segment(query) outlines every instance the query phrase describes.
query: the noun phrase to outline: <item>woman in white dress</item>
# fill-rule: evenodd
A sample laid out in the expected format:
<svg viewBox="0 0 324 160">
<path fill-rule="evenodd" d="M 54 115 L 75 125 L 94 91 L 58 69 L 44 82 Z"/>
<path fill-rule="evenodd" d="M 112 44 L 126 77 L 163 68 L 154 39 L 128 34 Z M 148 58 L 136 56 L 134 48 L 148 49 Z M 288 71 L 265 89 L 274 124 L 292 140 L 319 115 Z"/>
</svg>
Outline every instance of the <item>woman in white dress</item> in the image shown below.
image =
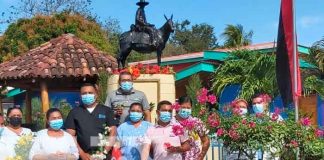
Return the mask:
<svg viewBox="0 0 324 160">
<path fill-rule="evenodd" d="M 17 107 L 12 107 L 14 108 L 9 108 L 7 111 L 7 116 L 8 126 L 3 128 L 1 139 L 0 137 L 0 141 L 5 142 L 7 149 L 8 156 L 12 156 L 12 157 L 16 155 L 15 152 L 14 148 L 18 141 L 21 136 L 24 135 L 32 134 L 31 130 L 30 129 L 21 127 L 22 121 L 22 112 L 21 108 Z"/>
<path fill-rule="evenodd" d="M 78 148 L 73 137 L 68 133 L 62 130 L 63 123 L 62 114 L 60 110 L 56 108 L 52 108 L 47 111 L 46 115 L 47 125 L 47 129 L 42 130 L 37 133 L 37 137 L 35 138 L 34 143 L 30 151 L 29 158 L 31 160 L 45 159 L 43 160 L 51 159 L 63 159 L 74 160 L 79 158 Z"/>
<path fill-rule="evenodd" d="M 4 118 L 2 114 L 0 114 L 0 160 L 2 160 L 6 159 L 7 156 L 9 156 L 8 153 L 6 144 L 1 139 L 2 134 L 4 130 Z"/>
</svg>

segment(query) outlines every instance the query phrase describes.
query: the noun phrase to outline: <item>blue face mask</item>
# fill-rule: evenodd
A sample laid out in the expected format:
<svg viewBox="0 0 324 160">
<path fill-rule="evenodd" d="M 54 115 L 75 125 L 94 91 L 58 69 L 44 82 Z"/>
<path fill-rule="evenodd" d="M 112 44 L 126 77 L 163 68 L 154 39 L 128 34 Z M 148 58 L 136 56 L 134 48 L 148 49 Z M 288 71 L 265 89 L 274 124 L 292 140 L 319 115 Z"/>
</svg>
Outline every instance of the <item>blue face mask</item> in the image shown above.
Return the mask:
<svg viewBox="0 0 324 160">
<path fill-rule="evenodd" d="M 178 113 L 181 118 L 187 119 L 191 114 L 191 109 L 187 109 L 181 108 Z"/>
<path fill-rule="evenodd" d="M 90 105 L 94 103 L 95 101 L 95 95 L 93 94 L 84 94 L 86 95 L 81 95 L 81 99 L 83 104 L 88 105 Z"/>
<path fill-rule="evenodd" d="M 139 112 L 130 112 L 130 116 L 129 114 L 130 119 L 132 122 L 136 122 L 140 121 L 143 117 L 143 113 Z"/>
<path fill-rule="evenodd" d="M 133 87 L 133 83 L 128 81 L 124 82 L 121 82 L 120 87 L 123 91 L 131 91 L 131 90 Z"/>
<path fill-rule="evenodd" d="M 162 122 L 167 123 L 171 121 L 171 116 L 173 115 L 169 112 L 165 111 L 160 111 L 160 117 L 159 118 Z"/>
<path fill-rule="evenodd" d="M 4 127 L 0 127 L 0 137 L 1 137 L 3 130 L 4 132 Z"/>
<path fill-rule="evenodd" d="M 61 128 L 63 125 L 63 119 L 55 119 L 57 120 L 53 120 L 49 122 L 49 125 L 52 129 L 57 130 L 61 129 Z"/>
<path fill-rule="evenodd" d="M 255 104 L 251 107 L 253 107 L 253 111 L 256 113 L 263 113 L 264 111 L 264 109 L 263 104 Z"/>
</svg>

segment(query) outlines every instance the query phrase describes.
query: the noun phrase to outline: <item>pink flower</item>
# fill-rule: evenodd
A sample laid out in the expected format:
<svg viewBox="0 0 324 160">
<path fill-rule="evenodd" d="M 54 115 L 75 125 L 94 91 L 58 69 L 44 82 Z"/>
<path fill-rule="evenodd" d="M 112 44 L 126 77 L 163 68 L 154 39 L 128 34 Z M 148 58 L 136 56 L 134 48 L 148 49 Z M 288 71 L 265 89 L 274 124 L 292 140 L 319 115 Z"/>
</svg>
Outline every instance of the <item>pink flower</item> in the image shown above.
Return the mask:
<svg viewBox="0 0 324 160">
<path fill-rule="evenodd" d="M 316 137 L 320 137 L 319 138 L 324 136 L 324 131 L 320 129 L 316 129 L 315 132 Z"/>
<path fill-rule="evenodd" d="M 207 96 L 208 92 L 208 91 L 205 87 L 200 90 L 200 95 Z"/>
<path fill-rule="evenodd" d="M 201 104 L 205 104 L 208 100 L 208 96 L 204 95 L 198 95 L 197 97 L 197 101 Z"/>
<path fill-rule="evenodd" d="M 173 125 L 172 129 L 173 133 L 177 136 L 182 135 L 184 135 L 184 128 L 180 125 Z"/>
<path fill-rule="evenodd" d="M 235 130 L 240 127 L 239 126 L 237 123 L 236 123 L 234 123 L 231 128 Z"/>
<path fill-rule="evenodd" d="M 300 122 L 303 126 L 310 126 L 311 125 L 311 121 L 309 117 L 304 117 L 306 118 L 302 118 L 301 117 Z"/>
<path fill-rule="evenodd" d="M 256 127 L 256 123 L 252 121 L 248 123 L 250 124 L 248 125 L 250 129 L 251 128 L 255 128 Z"/>
<path fill-rule="evenodd" d="M 237 140 L 239 137 L 239 135 L 235 130 L 231 129 L 230 128 L 229 135 L 233 140 Z"/>
<path fill-rule="evenodd" d="M 180 105 L 177 101 L 176 103 L 172 104 L 172 109 L 176 110 L 177 112 L 179 110 L 181 106 Z"/>
<path fill-rule="evenodd" d="M 187 119 L 179 123 L 182 125 L 182 126 L 191 131 L 192 130 L 194 129 L 196 125 L 198 125 L 196 120 L 192 119 Z"/>
<path fill-rule="evenodd" d="M 298 148 L 298 142 L 294 140 L 291 140 L 290 145 L 296 148 L 297 146 Z"/>
<path fill-rule="evenodd" d="M 242 122 L 242 124 L 245 124 L 243 125 L 247 124 L 247 120 L 245 119 L 243 119 Z"/>
<path fill-rule="evenodd" d="M 164 148 L 167 149 L 171 147 L 171 144 L 169 143 L 164 143 Z"/>
<path fill-rule="evenodd" d="M 216 133 L 218 137 L 219 136 L 222 136 L 224 134 L 224 130 L 221 128 L 219 128 Z"/>
<path fill-rule="evenodd" d="M 212 104 L 215 104 L 217 100 L 216 96 L 213 94 L 209 95 L 208 96 L 208 102 Z"/>
<path fill-rule="evenodd" d="M 213 127 L 218 127 L 220 124 L 219 119 L 218 121 L 217 117 L 215 113 L 212 113 L 212 114 L 208 116 L 208 120 L 207 121 L 209 125 L 209 126 L 215 128 Z"/>
<path fill-rule="evenodd" d="M 280 116 L 276 113 L 274 113 L 273 115 L 272 113 L 271 120 L 273 121 L 277 121 L 279 117 Z"/>
<path fill-rule="evenodd" d="M 271 96 L 267 94 L 263 94 L 258 97 L 262 98 L 263 102 L 269 103 L 271 100 Z"/>
</svg>

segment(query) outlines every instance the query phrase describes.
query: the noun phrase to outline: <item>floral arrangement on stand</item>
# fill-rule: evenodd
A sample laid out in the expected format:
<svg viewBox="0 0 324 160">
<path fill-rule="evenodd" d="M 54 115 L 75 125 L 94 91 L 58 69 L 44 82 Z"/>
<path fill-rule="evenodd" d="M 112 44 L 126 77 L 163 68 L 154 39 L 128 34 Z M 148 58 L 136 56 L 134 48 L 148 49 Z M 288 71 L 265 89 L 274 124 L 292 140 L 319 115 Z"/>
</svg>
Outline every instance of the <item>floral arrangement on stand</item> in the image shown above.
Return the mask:
<svg viewBox="0 0 324 160">
<path fill-rule="evenodd" d="M 29 158 L 29 152 L 32 146 L 33 142 L 33 134 L 25 134 L 27 135 L 22 135 L 19 139 L 14 149 L 16 154 L 14 157 L 9 157 L 5 159 L 7 160 L 25 160 Z"/>
<path fill-rule="evenodd" d="M 165 66 L 151 65 L 144 65 L 141 63 L 137 63 L 139 64 L 129 66 L 129 67 L 122 69 L 123 70 L 116 69 L 112 72 L 115 74 L 118 74 L 126 71 L 131 73 L 133 77 L 133 79 L 137 79 L 141 74 L 174 74 L 173 68 L 169 66 Z"/>
<path fill-rule="evenodd" d="M 99 141 L 98 146 L 98 150 L 93 154 L 91 154 L 91 159 L 94 160 L 102 160 L 106 159 L 108 153 L 107 152 L 105 148 L 105 147 L 110 145 L 109 140 L 109 136 L 110 128 L 107 126 L 104 127 L 105 129 L 104 133 L 99 133 L 98 136 Z"/>
</svg>

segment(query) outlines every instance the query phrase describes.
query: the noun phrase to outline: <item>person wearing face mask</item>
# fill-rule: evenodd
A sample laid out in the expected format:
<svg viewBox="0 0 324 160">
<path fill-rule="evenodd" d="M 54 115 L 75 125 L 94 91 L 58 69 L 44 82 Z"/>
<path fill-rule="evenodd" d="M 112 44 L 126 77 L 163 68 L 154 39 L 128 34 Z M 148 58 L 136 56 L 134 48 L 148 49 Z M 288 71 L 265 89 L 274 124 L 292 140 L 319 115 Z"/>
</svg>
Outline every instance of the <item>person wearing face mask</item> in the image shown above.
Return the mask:
<svg viewBox="0 0 324 160">
<path fill-rule="evenodd" d="M 143 113 L 144 115 L 144 120 L 151 122 L 151 118 L 150 107 L 146 97 L 144 93 L 140 91 L 134 89 L 133 84 L 133 80 L 132 76 L 130 72 L 121 72 L 119 75 L 119 88 L 116 90 L 109 93 L 106 99 L 105 104 L 107 106 L 111 108 L 115 111 L 115 115 L 119 120 L 119 121 L 121 125 L 124 121 L 128 121 L 129 119 L 128 114 L 129 116 L 129 108 L 132 103 L 141 103 L 144 109 Z"/>
<path fill-rule="evenodd" d="M 62 159 L 75 160 L 79 158 L 78 149 L 73 137 L 68 133 L 62 130 L 63 124 L 63 119 L 62 114 L 60 110 L 56 108 L 50 108 L 46 114 L 46 119 L 47 129 L 42 130 L 38 132 L 30 151 L 29 156 L 29 160 Z"/>
<path fill-rule="evenodd" d="M 238 99 L 234 100 L 232 107 L 234 108 L 232 109 L 236 111 L 233 112 L 237 113 L 242 116 L 246 115 L 248 112 L 247 105 L 248 107 L 248 102 L 246 100 L 242 99 Z"/>
<path fill-rule="evenodd" d="M 272 117 L 274 113 L 271 113 L 269 109 L 269 103 L 271 102 L 271 98 L 266 94 L 255 94 L 252 98 L 252 108 L 255 114 L 262 114 L 266 115 L 270 117 Z M 271 157 L 271 153 L 265 152 L 260 149 L 261 150 L 258 150 L 256 155 L 255 157 L 257 160 L 268 159 Z M 280 115 L 276 115 L 278 116 L 277 121 L 283 121 L 283 119 Z M 279 159 L 278 157 L 274 157 L 276 158 L 272 158 L 275 160 Z M 274 150 L 275 153 L 276 151 L 276 149 L 272 149 Z"/>
<path fill-rule="evenodd" d="M 15 151 L 14 149 L 20 137 L 20 136 L 25 135 L 32 134 L 31 130 L 30 129 L 21 127 L 22 121 L 22 112 L 21 108 L 17 107 L 12 107 L 14 108 L 9 108 L 7 111 L 7 118 L 8 126 L 4 127 L 3 131 L 2 132 L 1 140 L 6 143 L 7 148 L 9 157 L 10 156 L 15 156 Z"/>
<path fill-rule="evenodd" d="M 130 120 L 127 121 L 120 125 L 117 129 L 117 134 L 118 146 L 120 147 L 122 155 L 122 160 L 140 160 L 141 158 L 140 154 L 142 150 L 144 140 L 144 136 L 148 128 L 149 128 L 153 125 L 151 123 L 143 120 L 143 107 L 141 103 L 132 103 L 130 107 L 129 114 Z"/>
<path fill-rule="evenodd" d="M 103 135 L 106 130 L 109 126 L 109 135 L 108 139 L 109 143 L 104 149 L 108 152 L 107 156 L 107 160 L 111 158 L 112 147 L 115 142 L 116 130 L 116 126 L 118 122 L 114 117 L 114 113 L 109 107 L 102 105 L 97 102 L 98 95 L 98 91 L 95 85 L 90 83 L 86 83 L 81 86 L 80 91 L 81 98 L 82 104 L 78 107 L 73 108 L 69 113 L 66 119 L 65 123 L 65 127 L 68 133 L 75 137 L 78 144 L 79 155 L 82 160 L 90 160 L 92 154 L 98 150 L 99 137 L 99 133 Z"/>
<path fill-rule="evenodd" d="M 157 106 L 157 115 L 159 119 L 156 125 L 148 129 L 145 136 L 143 150 L 142 149 L 141 159 L 146 160 L 149 158 L 150 148 L 152 148 L 153 154 L 153 160 L 182 160 L 182 154 L 190 149 L 190 145 L 188 140 L 188 136 L 185 132 L 183 135 L 175 135 L 173 132 L 173 126 L 181 124 L 177 123 L 171 123 L 172 115 L 172 106 L 171 102 L 167 101 L 160 101 Z"/>
<path fill-rule="evenodd" d="M 192 133 L 199 136 L 198 140 L 193 139 L 193 137 L 190 138 L 189 141 L 191 148 L 191 149 L 183 154 L 183 158 L 186 160 L 203 160 L 209 148 L 210 144 L 210 140 L 207 134 L 209 134 L 205 125 L 202 125 L 201 128 L 200 128 L 196 130 L 195 128 L 195 133 Z M 204 123 L 198 118 L 194 117 L 191 116 L 192 108 L 192 100 L 187 96 L 183 96 L 178 99 L 179 106 L 180 104 L 180 108 L 177 112 L 176 116 L 172 118 L 172 123 L 178 123 L 183 124 L 184 121 L 189 120 L 197 121 L 200 125 Z"/>
<path fill-rule="evenodd" d="M 252 108 L 255 114 L 261 114 L 261 113 L 269 116 L 272 117 L 274 113 L 270 112 L 269 108 L 269 104 L 271 101 L 270 97 L 268 95 L 264 94 L 257 94 L 253 96 L 252 101 Z M 278 114 L 278 119 L 276 120 L 281 121 L 284 119 L 279 115 Z"/>
</svg>

